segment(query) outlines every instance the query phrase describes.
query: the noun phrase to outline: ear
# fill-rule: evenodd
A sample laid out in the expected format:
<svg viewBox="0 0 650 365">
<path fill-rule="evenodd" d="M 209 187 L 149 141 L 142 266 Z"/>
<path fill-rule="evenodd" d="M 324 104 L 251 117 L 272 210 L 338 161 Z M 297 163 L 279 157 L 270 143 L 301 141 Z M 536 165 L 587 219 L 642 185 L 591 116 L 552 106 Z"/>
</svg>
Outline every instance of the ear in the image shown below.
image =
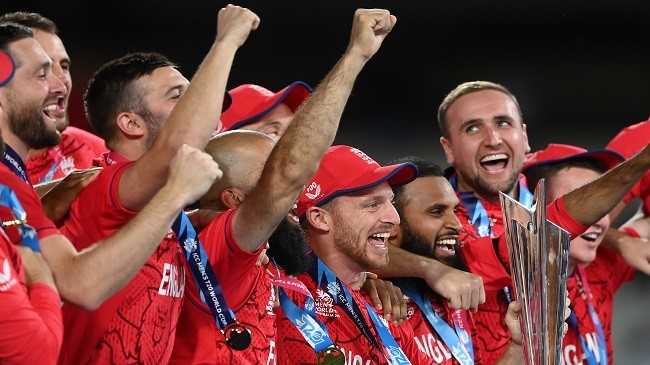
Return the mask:
<svg viewBox="0 0 650 365">
<path fill-rule="evenodd" d="M 128 112 L 123 112 L 118 115 L 117 120 L 117 125 L 121 132 L 125 136 L 129 139 L 140 139 L 145 135 L 146 131 L 146 127 L 144 122 L 136 113 Z"/>
<path fill-rule="evenodd" d="M 309 207 L 306 212 L 306 219 L 309 223 L 312 226 L 316 229 L 325 232 L 329 232 L 331 228 L 331 222 L 328 218 L 329 213 L 323 209 L 319 207 Z"/>
<path fill-rule="evenodd" d="M 454 161 L 454 158 L 453 153 L 451 149 L 451 142 L 443 136 L 443 137 L 440 138 L 440 142 L 443 148 L 446 158 L 447 163 L 451 165 L 453 165 Z"/>
<path fill-rule="evenodd" d="M 234 208 L 239 206 L 244 200 L 245 196 L 242 190 L 237 188 L 233 187 L 231 188 L 224 189 L 221 193 L 219 197 L 220 202 L 225 206 L 229 208 Z"/>
<path fill-rule="evenodd" d="M 529 153 L 531 151 L 531 147 L 530 149 L 527 133 L 527 125 L 522 123 L 522 127 L 523 131 L 525 146 L 525 153 Z"/>
</svg>

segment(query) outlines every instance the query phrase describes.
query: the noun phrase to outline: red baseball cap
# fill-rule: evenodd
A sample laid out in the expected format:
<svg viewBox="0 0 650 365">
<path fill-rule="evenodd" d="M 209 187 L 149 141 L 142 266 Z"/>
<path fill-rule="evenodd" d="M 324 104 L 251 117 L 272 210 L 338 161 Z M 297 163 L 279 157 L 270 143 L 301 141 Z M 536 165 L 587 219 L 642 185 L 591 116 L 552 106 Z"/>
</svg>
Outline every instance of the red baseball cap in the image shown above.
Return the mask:
<svg viewBox="0 0 650 365">
<path fill-rule="evenodd" d="M 648 120 L 631 125 L 624 128 L 607 144 L 606 148 L 617 152 L 627 158 L 630 158 L 647 145 L 650 140 L 650 118 Z"/>
<path fill-rule="evenodd" d="M 232 101 L 230 107 L 220 115 L 222 126 L 217 132 L 223 132 L 240 128 L 261 118 L 270 112 L 282 102 L 286 104 L 295 112 L 302 103 L 311 95 L 312 89 L 309 85 L 301 81 L 295 81 L 283 89 L 276 93 L 258 85 L 252 84 L 244 84 L 234 88 L 229 91 Z"/>
<path fill-rule="evenodd" d="M 15 65 L 13 60 L 9 54 L 2 50 L 0 50 L 0 87 L 1 87 L 8 83 L 12 78 L 15 72 Z"/>
<path fill-rule="evenodd" d="M 547 164 L 552 164 L 574 159 L 583 158 L 590 158 L 601 162 L 607 170 L 608 170 L 626 159 L 615 151 L 606 149 L 592 150 L 587 150 L 583 148 L 564 144 L 556 144 L 550 143 L 545 149 L 532 153 L 526 154 L 522 171 L 524 173 L 527 169 Z"/>
<path fill-rule="evenodd" d="M 343 145 L 337 145 L 329 148 L 322 159 L 317 171 L 306 185 L 299 197 L 297 208 L 297 216 L 303 221 L 307 208 L 314 206 L 321 206 L 336 197 L 342 195 L 370 188 L 386 181 L 391 185 L 397 185 L 409 183 L 417 177 L 418 173 L 417 167 L 411 163 L 396 164 L 383 167 L 359 149 Z"/>
</svg>

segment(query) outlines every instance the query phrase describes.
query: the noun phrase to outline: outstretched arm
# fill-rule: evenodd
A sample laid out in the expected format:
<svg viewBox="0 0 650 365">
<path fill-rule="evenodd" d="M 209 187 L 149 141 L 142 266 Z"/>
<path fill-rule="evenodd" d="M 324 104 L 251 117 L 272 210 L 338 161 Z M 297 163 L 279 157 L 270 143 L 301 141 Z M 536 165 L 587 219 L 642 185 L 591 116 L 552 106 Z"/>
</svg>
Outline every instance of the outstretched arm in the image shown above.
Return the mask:
<svg viewBox="0 0 650 365">
<path fill-rule="evenodd" d="M 584 226 L 589 226 L 594 224 L 618 205 L 627 193 L 634 185 L 650 168 L 650 143 L 635 155 L 631 158 L 625 161 L 608 171 L 599 178 L 572 191 L 564 195 L 564 204 L 568 212 L 576 221 Z"/>
</svg>

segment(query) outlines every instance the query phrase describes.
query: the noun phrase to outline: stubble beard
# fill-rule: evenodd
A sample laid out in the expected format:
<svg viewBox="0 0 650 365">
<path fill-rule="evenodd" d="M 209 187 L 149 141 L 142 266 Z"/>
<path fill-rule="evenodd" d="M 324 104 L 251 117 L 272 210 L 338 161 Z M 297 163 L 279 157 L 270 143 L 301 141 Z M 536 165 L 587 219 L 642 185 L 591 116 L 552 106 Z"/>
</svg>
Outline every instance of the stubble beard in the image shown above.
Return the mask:
<svg viewBox="0 0 650 365">
<path fill-rule="evenodd" d="M 333 234 L 333 242 L 336 249 L 341 252 L 365 271 L 370 271 L 383 268 L 388 265 L 388 255 L 384 255 L 383 259 L 377 260 L 373 260 L 369 255 L 367 251 L 367 244 L 358 245 L 358 237 L 340 218 L 336 218 L 336 228 Z"/>
<path fill-rule="evenodd" d="M 59 144 L 61 140 L 61 135 L 59 131 L 50 129 L 43 120 L 42 110 L 34 108 L 23 107 L 19 108 L 9 115 L 9 127 L 12 133 L 22 140 L 30 149 L 39 149 L 53 147 Z"/>
</svg>

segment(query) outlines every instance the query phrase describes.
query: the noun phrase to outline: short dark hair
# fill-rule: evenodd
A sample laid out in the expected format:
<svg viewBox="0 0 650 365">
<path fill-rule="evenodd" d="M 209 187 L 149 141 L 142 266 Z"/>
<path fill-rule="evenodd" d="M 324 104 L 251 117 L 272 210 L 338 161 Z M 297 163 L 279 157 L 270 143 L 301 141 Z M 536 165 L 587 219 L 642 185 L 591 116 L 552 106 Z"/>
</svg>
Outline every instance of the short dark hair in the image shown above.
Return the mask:
<svg viewBox="0 0 650 365">
<path fill-rule="evenodd" d="M 432 176 L 444 177 L 444 171 L 440 166 L 425 159 L 417 156 L 406 156 L 393 159 L 388 163 L 389 165 L 396 164 L 400 164 L 409 162 L 414 164 L 417 168 L 418 172 L 417 178 Z M 394 195 L 394 205 L 398 213 L 401 217 L 403 208 L 405 203 L 404 198 L 404 186 L 407 184 L 401 184 L 397 185 L 393 185 L 392 188 Z"/>
<path fill-rule="evenodd" d="M 124 111 L 139 111 L 145 109 L 144 92 L 137 86 L 136 81 L 145 75 L 149 75 L 155 70 L 162 67 L 170 67 L 177 68 L 178 66 L 163 55 L 156 52 L 138 52 L 127 54 L 104 64 L 96 71 L 90 80 L 83 97 L 86 117 L 94 131 L 108 143 L 114 138 L 117 132 L 117 128 L 113 120 L 120 113 Z"/>
<path fill-rule="evenodd" d="M 58 29 L 56 24 L 50 19 L 41 15 L 41 14 L 33 12 L 18 11 L 10 13 L 7 13 L 0 16 L 0 22 L 12 22 L 31 28 L 40 30 L 49 33 L 54 34 L 58 34 Z"/>
<path fill-rule="evenodd" d="M 19 61 L 12 54 L 9 49 L 9 44 L 22 39 L 27 38 L 33 38 L 33 31 L 28 27 L 12 22 L 0 22 L 0 49 L 4 50 L 8 54 L 14 58 L 14 62 L 18 63 Z"/>
</svg>

